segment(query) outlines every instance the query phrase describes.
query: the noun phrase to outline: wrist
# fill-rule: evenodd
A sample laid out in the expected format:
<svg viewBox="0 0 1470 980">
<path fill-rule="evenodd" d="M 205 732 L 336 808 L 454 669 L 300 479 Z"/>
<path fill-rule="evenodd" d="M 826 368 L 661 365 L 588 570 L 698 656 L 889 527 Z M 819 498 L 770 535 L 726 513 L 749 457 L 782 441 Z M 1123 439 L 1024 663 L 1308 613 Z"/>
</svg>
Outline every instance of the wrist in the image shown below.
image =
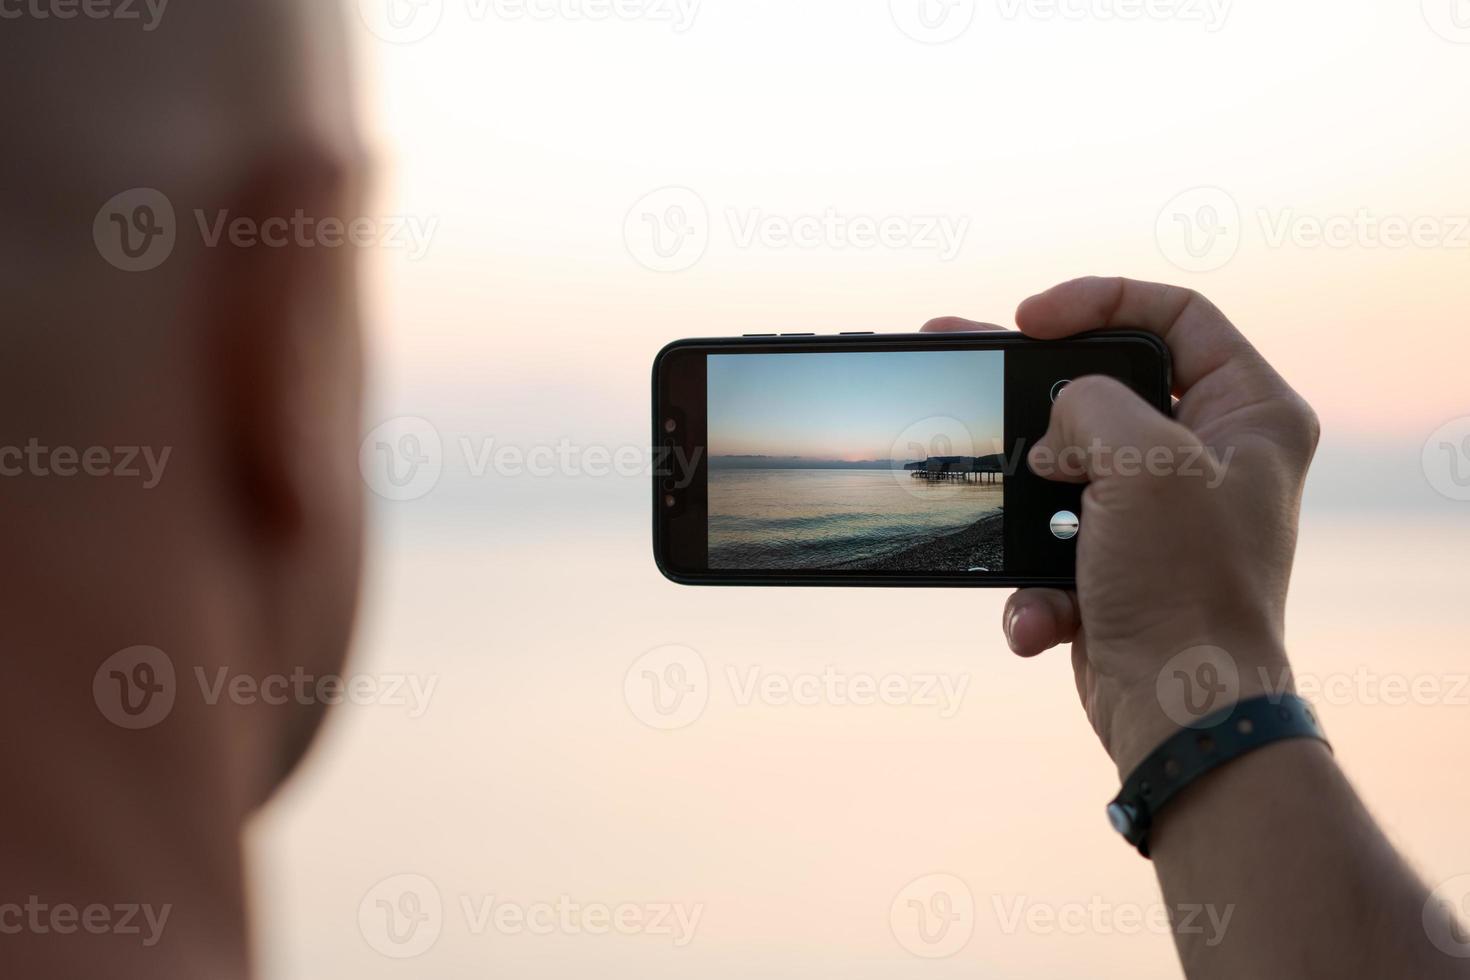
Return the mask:
<svg viewBox="0 0 1470 980">
<path fill-rule="evenodd" d="M 1126 779 L 1151 752 L 1181 730 L 1192 728 L 1216 712 L 1239 701 L 1263 695 L 1276 698 L 1295 693 L 1295 685 L 1284 649 L 1277 643 L 1235 641 L 1226 646 L 1203 643 L 1191 646 L 1157 664 L 1118 698 L 1105 726 L 1100 729 L 1106 748 L 1118 770 L 1120 781 Z"/>
<path fill-rule="evenodd" d="M 1248 697 L 1224 706 L 1194 726 L 1180 729 L 1154 750 L 1123 781 L 1122 787 L 1107 809 L 1109 822 L 1146 857 L 1151 855 L 1151 836 L 1161 813 L 1167 813 L 1175 799 L 1222 767 L 1229 767 L 1242 758 L 1280 741 L 1308 738 L 1327 742 L 1312 707 L 1299 697 L 1285 694 Z"/>
</svg>

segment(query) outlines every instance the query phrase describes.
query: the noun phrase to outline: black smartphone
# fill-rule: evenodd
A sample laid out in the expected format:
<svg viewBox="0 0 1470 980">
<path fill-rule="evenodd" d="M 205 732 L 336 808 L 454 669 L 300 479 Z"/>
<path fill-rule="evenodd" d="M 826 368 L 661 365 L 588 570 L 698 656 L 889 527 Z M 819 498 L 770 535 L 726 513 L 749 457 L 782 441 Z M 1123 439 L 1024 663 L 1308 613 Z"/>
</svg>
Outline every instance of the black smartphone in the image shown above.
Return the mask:
<svg viewBox="0 0 1470 980">
<path fill-rule="evenodd" d="M 1086 375 L 1112 375 L 1166 413 L 1170 410 L 1171 365 L 1167 347 L 1151 333 L 1112 330 L 1042 343 L 1012 332 L 821 336 L 792 334 L 677 341 L 659 352 L 653 368 L 653 547 L 658 568 L 674 582 L 693 585 L 1009 586 L 1073 584 L 1077 535 L 1084 520 L 1081 485 L 1042 479 L 1026 466 L 1026 452 L 1047 430 L 1052 403 L 1070 380 Z"/>
</svg>

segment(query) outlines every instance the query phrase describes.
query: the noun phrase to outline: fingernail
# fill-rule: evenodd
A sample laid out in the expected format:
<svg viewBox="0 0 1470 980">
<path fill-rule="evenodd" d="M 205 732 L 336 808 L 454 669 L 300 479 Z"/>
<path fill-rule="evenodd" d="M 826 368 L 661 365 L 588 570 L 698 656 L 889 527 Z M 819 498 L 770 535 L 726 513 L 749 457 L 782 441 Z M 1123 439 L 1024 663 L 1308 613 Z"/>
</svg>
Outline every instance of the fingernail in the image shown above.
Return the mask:
<svg viewBox="0 0 1470 980">
<path fill-rule="evenodd" d="M 1015 634 L 1015 627 L 1025 611 L 1024 607 L 1014 606 L 1007 614 L 1005 625 L 1005 631 L 1008 644 L 1013 653 L 1020 653 L 1016 645 Z"/>
</svg>

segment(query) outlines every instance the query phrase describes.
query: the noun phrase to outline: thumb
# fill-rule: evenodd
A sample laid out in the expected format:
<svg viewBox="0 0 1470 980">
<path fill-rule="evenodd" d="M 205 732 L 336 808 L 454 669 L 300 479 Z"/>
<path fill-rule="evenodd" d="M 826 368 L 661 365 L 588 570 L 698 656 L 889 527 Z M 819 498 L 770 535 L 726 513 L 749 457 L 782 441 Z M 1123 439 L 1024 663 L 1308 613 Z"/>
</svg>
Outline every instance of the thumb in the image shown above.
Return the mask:
<svg viewBox="0 0 1470 980">
<path fill-rule="evenodd" d="M 1053 406 L 1049 428 L 1028 454 L 1028 466 L 1040 477 L 1061 482 L 1092 482 L 1143 471 L 1146 466 L 1171 463 L 1176 455 L 1201 445 L 1194 434 L 1143 400 L 1136 392 L 1117 380 L 1103 376 L 1088 376 L 1074 381 L 1063 390 Z"/>
</svg>

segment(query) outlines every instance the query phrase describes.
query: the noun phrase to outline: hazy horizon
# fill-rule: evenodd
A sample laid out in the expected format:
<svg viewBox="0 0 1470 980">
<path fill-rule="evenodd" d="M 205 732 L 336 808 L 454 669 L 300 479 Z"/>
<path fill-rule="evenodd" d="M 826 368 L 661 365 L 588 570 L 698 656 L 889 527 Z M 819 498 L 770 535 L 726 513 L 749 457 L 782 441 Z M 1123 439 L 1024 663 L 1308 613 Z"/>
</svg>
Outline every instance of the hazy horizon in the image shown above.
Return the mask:
<svg viewBox="0 0 1470 980">
<path fill-rule="evenodd" d="M 933 455 L 987 455 L 1003 446 L 1004 356 L 1000 351 L 933 351 L 819 352 L 711 355 L 707 366 L 708 442 L 711 458 L 800 459 L 831 463 L 910 462 Z"/>
<path fill-rule="evenodd" d="M 893 457 L 886 459 L 848 460 L 826 457 L 793 456 L 758 453 L 710 455 L 709 461 L 712 468 L 749 469 L 800 469 L 804 468 L 827 469 L 901 469 L 905 464 L 922 461 L 919 457 Z M 956 454 L 977 456 L 1004 455 L 1000 453 Z"/>
</svg>

